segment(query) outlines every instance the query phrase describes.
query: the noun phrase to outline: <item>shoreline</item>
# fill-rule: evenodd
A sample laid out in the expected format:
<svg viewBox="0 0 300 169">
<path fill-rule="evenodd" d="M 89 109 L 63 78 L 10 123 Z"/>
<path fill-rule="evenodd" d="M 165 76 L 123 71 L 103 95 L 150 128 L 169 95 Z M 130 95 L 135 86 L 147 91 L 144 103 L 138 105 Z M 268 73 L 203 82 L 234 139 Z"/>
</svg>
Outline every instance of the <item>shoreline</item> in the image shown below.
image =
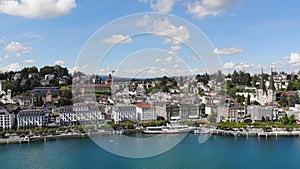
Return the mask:
<svg viewBox="0 0 300 169">
<path fill-rule="evenodd" d="M 27 138 L 14 137 L 16 138 L 1 138 L 0 141 L 0 145 L 9 144 L 18 144 L 34 142 L 38 142 L 50 140 L 65 139 L 69 139 L 86 138 L 90 136 L 102 135 L 111 134 L 121 134 L 110 131 L 101 131 L 103 132 L 85 133 L 74 133 L 57 135 L 39 136 L 35 136 L 25 139 Z M 220 130 L 216 130 L 210 133 L 213 135 L 221 136 L 242 137 L 259 137 L 257 138 L 264 137 L 266 138 L 271 137 L 300 137 L 300 131 L 290 131 L 292 132 L 287 131 L 283 131 L 263 132 L 252 132 L 232 131 Z M 191 134 L 194 131 L 190 131 Z"/>
<path fill-rule="evenodd" d="M 109 131 L 101 131 L 103 132 L 85 133 L 70 133 L 54 135 L 40 136 L 22 137 L 24 138 L 19 137 L 7 138 L 0 138 L 0 145 L 3 144 L 9 144 L 26 143 L 43 141 L 61 139 L 70 139 L 81 138 L 85 138 L 90 136 L 106 134 L 113 133 Z"/>
<path fill-rule="evenodd" d="M 249 137 L 247 136 L 254 137 L 282 137 L 286 136 L 291 137 L 300 137 L 300 131 L 274 131 L 270 132 L 258 131 L 252 131 L 248 132 L 240 131 L 231 131 L 221 130 L 217 130 L 213 132 L 214 135 L 225 136 L 235 136 Z"/>
</svg>

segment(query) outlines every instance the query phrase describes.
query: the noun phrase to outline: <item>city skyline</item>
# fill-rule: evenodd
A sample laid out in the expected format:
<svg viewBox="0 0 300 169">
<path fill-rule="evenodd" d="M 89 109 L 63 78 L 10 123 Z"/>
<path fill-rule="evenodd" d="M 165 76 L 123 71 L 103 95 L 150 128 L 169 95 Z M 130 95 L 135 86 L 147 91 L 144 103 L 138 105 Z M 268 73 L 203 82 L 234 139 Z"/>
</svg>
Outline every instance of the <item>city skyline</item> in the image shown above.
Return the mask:
<svg viewBox="0 0 300 169">
<path fill-rule="evenodd" d="M 70 71 L 74 70 L 79 53 L 86 42 L 98 29 L 119 18 L 137 13 L 150 12 L 157 12 L 166 13 L 183 18 L 200 29 L 213 45 L 212 53 L 220 56 L 224 72 L 230 73 L 234 70 L 243 70 L 258 74 L 263 66 L 267 73 L 272 65 L 274 71 L 284 71 L 291 72 L 300 68 L 300 51 L 297 43 L 300 25 L 299 19 L 296 8 L 300 2 L 294 1 L 287 3 L 283 3 L 279 1 L 267 1 L 257 0 L 249 2 L 242 0 L 217 0 L 211 1 L 205 0 L 191 1 L 171 0 L 167 1 L 161 0 L 130 0 L 126 5 L 120 1 L 80 1 L 69 0 L 65 1 L 52 1 L 48 0 L 42 1 L 34 1 L 26 0 L 13 2 L 4 0 L 0 4 L 0 19 L 2 23 L 0 30 L 0 71 L 20 70 L 24 67 L 33 66 L 41 67 L 56 64 L 68 67 Z M 163 66 L 172 65 L 176 69 L 180 62 L 173 54 L 179 57 L 186 63 L 191 65 L 199 59 L 175 43 L 164 43 L 164 39 L 153 37 L 147 37 L 155 47 L 168 52 L 160 58 L 153 58 L 155 62 Z M 102 44 L 110 44 L 123 39 L 122 46 L 133 44 L 144 38 L 126 37 L 129 35 L 115 34 L 102 39 Z M 157 26 L 173 27 L 179 38 L 187 41 L 191 40 L 189 29 L 179 29 L 181 25 L 177 25 L 170 20 L 160 22 Z M 116 69 L 115 65 L 119 63 L 119 59 L 110 59 L 108 63 L 97 71 L 101 74 L 106 74 Z M 201 67 L 191 66 L 191 72 L 196 73 L 206 72 Z M 131 51 L 121 47 L 121 51 L 129 55 Z M 137 46 L 144 49 L 148 44 L 142 43 Z M 124 57 L 121 53 L 115 52 L 116 57 Z"/>
</svg>

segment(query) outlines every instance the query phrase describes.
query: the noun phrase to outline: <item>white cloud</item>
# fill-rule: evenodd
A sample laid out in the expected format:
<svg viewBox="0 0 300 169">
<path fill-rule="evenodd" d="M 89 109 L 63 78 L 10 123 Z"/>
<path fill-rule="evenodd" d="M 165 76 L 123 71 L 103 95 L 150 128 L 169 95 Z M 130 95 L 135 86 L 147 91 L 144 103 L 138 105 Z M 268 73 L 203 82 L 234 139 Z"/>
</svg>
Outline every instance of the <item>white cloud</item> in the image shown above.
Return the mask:
<svg viewBox="0 0 300 169">
<path fill-rule="evenodd" d="M 17 53 L 17 57 L 19 54 L 19 57 L 21 53 L 29 53 L 29 50 L 20 43 L 15 41 L 13 41 L 5 47 L 4 50 L 9 51 L 7 52 L 19 53 L 18 55 Z"/>
<path fill-rule="evenodd" d="M 137 22 L 137 26 L 138 26 L 142 27 L 147 26 L 148 32 L 152 33 L 156 36 L 163 37 L 165 38 L 164 44 L 167 44 L 172 42 L 174 44 L 187 43 L 189 42 L 190 34 L 190 33 L 187 27 L 182 25 L 177 26 L 171 23 L 168 18 L 162 19 L 154 19 L 152 18 L 148 15 L 144 15 L 143 19 L 142 19 Z"/>
<path fill-rule="evenodd" d="M 173 58 L 174 57 L 170 56 L 168 57 L 164 60 L 163 64 L 170 64 Z"/>
<path fill-rule="evenodd" d="M 259 64 L 251 64 L 252 68 L 252 69 L 257 70 L 261 70 L 263 67 L 263 65 Z"/>
<path fill-rule="evenodd" d="M 34 60 L 25 60 L 22 62 L 27 63 L 34 63 L 36 61 Z"/>
<path fill-rule="evenodd" d="M 255 70 L 259 70 L 264 66 L 260 64 L 256 64 L 245 62 L 240 62 L 240 63 L 235 65 L 235 69 L 240 70 L 245 70 L 247 69 L 249 71 Z"/>
<path fill-rule="evenodd" d="M 195 61 L 199 60 L 200 58 L 196 56 L 192 56 L 194 57 L 189 57 L 188 60 Z"/>
<path fill-rule="evenodd" d="M 233 62 L 226 62 L 223 66 L 224 69 L 233 69 L 235 65 Z"/>
<path fill-rule="evenodd" d="M 75 66 L 71 68 L 68 68 L 68 70 L 70 73 L 74 73 L 75 71 L 79 71 L 83 73 L 90 74 L 94 73 L 95 72 L 89 69 L 89 65 L 87 64 L 83 64 L 85 65 Z"/>
<path fill-rule="evenodd" d="M 191 2 L 191 1 L 187 3 L 187 8 L 188 12 L 194 16 L 199 19 L 201 19 L 207 16 L 216 16 L 222 13 L 228 8 L 233 6 L 240 2 L 242 0 L 201 0 L 203 1 L 199 1 Z"/>
<path fill-rule="evenodd" d="M 157 58 L 156 58 L 154 62 L 157 63 L 161 63 L 166 65 L 171 63 L 173 59 L 173 57 L 171 56 L 166 57 L 168 58 L 161 60 L 163 59 Z"/>
<path fill-rule="evenodd" d="M 102 40 L 103 42 L 111 44 L 122 43 L 131 43 L 132 41 L 131 37 L 122 35 L 118 34 L 120 35 L 113 35 L 112 37 Z"/>
<path fill-rule="evenodd" d="M 19 57 L 23 54 L 20 53 L 16 53 L 16 56 Z"/>
<path fill-rule="evenodd" d="M 184 63 L 182 59 L 178 58 L 175 60 L 176 65 L 177 64 L 183 64 Z"/>
<path fill-rule="evenodd" d="M 0 46 L 4 45 L 4 41 L 2 40 L 0 40 Z"/>
<path fill-rule="evenodd" d="M 219 49 L 217 48 L 213 50 L 215 51 L 212 51 L 216 54 L 223 55 L 230 55 L 243 52 L 243 49 L 239 47 L 233 47 L 231 48 L 227 48 Z"/>
<path fill-rule="evenodd" d="M 182 49 L 182 47 L 178 45 L 174 45 L 176 46 L 171 46 L 171 49 L 169 50 L 173 51 L 177 51 Z"/>
<path fill-rule="evenodd" d="M 189 32 L 188 28 L 182 25 L 180 26 L 176 26 L 171 23 L 166 17 L 164 20 L 154 20 L 153 23 L 153 29 L 154 33 L 160 34 L 168 37 L 166 43 L 169 43 L 172 38 L 174 44 L 178 44 L 180 42 L 186 43 L 189 42 L 190 35 Z"/>
<path fill-rule="evenodd" d="M 179 64 L 175 64 L 174 67 L 175 68 L 180 68 L 180 65 Z"/>
<path fill-rule="evenodd" d="M 150 6 L 151 9 L 156 12 L 167 13 L 172 11 L 173 7 L 175 4 L 177 0 L 137 0 L 140 2 L 149 2 Z"/>
<path fill-rule="evenodd" d="M 288 63 L 292 65 L 290 66 L 300 66 L 300 54 L 295 52 L 292 52 L 288 58 L 289 59 Z"/>
<path fill-rule="evenodd" d="M 4 13 L 9 15 L 26 17 L 29 18 L 50 18 L 57 17 L 63 15 L 69 14 L 74 7 L 75 9 L 77 5 L 75 1 L 76 0 L 4 0 L 0 1 L 0 13 Z"/>
<path fill-rule="evenodd" d="M 152 23 L 152 19 L 151 16 L 147 15 L 145 15 L 144 14 L 143 19 L 137 21 L 137 26 L 142 27 L 147 26 L 147 25 Z"/>
<path fill-rule="evenodd" d="M 20 70 L 21 67 L 20 67 L 19 63 L 15 62 L 17 63 L 13 63 L 1 68 L 0 66 L 0 71 L 5 72 L 13 71 L 17 71 Z"/>
<path fill-rule="evenodd" d="M 42 39 L 44 38 L 40 35 L 38 34 L 30 34 L 29 33 L 28 38 L 41 40 Z"/>
<path fill-rule="evenodd" d="M 285 63 L 282 61 L 275 61 L 277 62 L 272 62 L 271 65 L 271 67 L 276 69 L 281 68 L 279 69 L 285 68 L 286 65 L 287 67 L 286 63 Z"/>
<path fill-rule="evenodd" d="M 107 75 L 112 74 L 112 71 L 110 67 L 106 67 L 104 70 L 103 68 L 99 70 L 99 73 L 102 75 Z"/>
<path fill-rule="evenodd" d="M 4 58 L 7 59 L 11 57 L 9 55 L 5 55 Z"/>
<path fill-rule="evenodd" d="M 157 63 L 161 62 L 161 59 L 157 58 L 156 60 L 155 58 L 155 63 Z"/>
<path fill-rule="evenodd" d="M 150 1 L 150 6 L 152 10 L 156 12 L 167 13 L 172 11 L 173 7 L 176 2 L 176 0 L 159 0 L 153 1 L 154 0 Z"/>
<path fill-rule="evenodd" d="M 153 77 L 172 76 L 182 76 L 199 74 L 204 72 L 200 71 L 196 68 L 192 69 L 189 69 L 185 67 L 182 67 L 182 65 L 175 64 L 168 68 L 164 68 L 152 67 L 141 69 L 143 68 L 134 68 L 117 70 L 115 74 L 115 76 L 126 77 L 142 78 L 149 77 Z"/>
<path fill-rule="evenodd" d="M 182 47 L 179 45 L 174 45 L 170 47 L 169 54 L 177 54 L 180 49 L 181 51 Z"/>
<path fill-rule="evenodd" d="M 65 62 L 61 60 L 57 60 L 57 62 L 56 60 L 54 64 L 57 65 L 63 65 L 64 63 Z"/>
</svg>

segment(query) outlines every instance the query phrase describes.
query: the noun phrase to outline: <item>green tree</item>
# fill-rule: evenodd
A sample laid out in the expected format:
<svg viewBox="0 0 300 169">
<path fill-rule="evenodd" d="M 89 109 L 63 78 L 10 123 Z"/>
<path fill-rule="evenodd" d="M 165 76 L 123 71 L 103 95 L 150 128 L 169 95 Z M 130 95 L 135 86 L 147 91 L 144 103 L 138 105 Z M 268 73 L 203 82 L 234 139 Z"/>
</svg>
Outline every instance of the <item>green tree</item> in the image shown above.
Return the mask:
<svg viewBox="0 0 300 169">
<path fill-rule="evenodd" d="M 198 74 L 196 76 L 197 81 L 203 83 L 205 85 L 207 85 L 210 79 L 209 75 L 206 73 L 202 75 Z"/>
<path fill-rule="evenodd" d="M 250 95 L 248 94 L 246 102 L 247 105 L 250 105 L 251 104 L 250 99 Z"/>
<path fill-rule="evenodd" d="M 296 124 L 296 119 L 294 115 L 291 115 L 288 119 L 288 125 L 292 125 Z"/>
<path fill-rule="evenodd" d="M 284 107 L 288 106 L 288 99 L 286 94 L 284 93 L 283 93 L 280 98 L 280 104 L 283 108 Z"/>
<path fill-rule="evenodd" d="M 252 76 L 251 81 L 252 86 L 257 87 L 259 87 L 255 84 L 259 81 L 259 78 L 256 74 Z"/>
<path fill-rule="evenodd" d="M 244 95 L 236 95 L 236 101 L 241 104 L 243 104 L 245 100 L 245 99 Z"/>
<path fill-rule="evenodd" d="M 262 122 L 265 122 L 266 121 L 264 116 L 262 116 L 262 120 L 261 118 Z"/>
<path fill-rule="evenodd" d="M 286 113 L 283 118 L 282 116 L 282 119 L 281 120 L 284 125 L 287 125 L 289 123 L 289 119 Z"/>
</svg>

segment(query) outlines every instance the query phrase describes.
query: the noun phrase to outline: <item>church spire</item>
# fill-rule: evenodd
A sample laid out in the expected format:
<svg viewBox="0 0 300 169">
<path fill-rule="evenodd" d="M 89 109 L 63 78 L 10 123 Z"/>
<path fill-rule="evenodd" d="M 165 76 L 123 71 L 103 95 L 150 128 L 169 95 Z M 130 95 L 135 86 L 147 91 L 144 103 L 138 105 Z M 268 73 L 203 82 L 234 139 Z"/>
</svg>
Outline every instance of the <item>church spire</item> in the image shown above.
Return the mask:
<svg viewBox="0 0 300 169">
<path fill-rule="evenodd" d="M 263 67 L 261 70 L 261 78 L 260 87 L 265 93 L 266 89 L 263 76 Z"/>
<path fill-rule="evenodd" d="M 269 90 L 271 90 L 275 91 L 276 89 L 275 88 L 273 76 L 273 71 L 271 67 L 270 83 Z"/>
</svg>

